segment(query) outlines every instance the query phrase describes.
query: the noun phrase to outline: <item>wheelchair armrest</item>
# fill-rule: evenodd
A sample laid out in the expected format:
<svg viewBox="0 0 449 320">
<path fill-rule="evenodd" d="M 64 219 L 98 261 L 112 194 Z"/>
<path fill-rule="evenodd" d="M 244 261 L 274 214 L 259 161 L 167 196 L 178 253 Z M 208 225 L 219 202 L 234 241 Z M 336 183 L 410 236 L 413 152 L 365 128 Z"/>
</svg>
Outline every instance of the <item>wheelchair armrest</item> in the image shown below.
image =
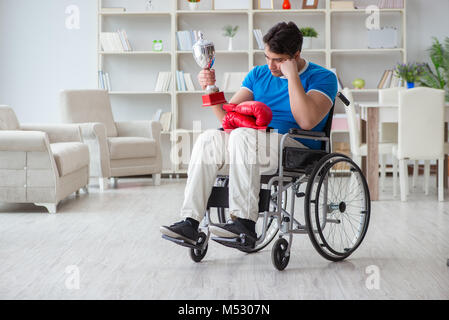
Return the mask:
<svg viewBox="0 0 449 320">
<path fill-rule="evenodd" d="M 313 137 L 326 137 L 325 132 L 317 131 L 311 131 L 303 130 L 295 128 L 291 128 L 289 131 L 289 134 L 296 135 L 306 136 Z"/>
</svg>

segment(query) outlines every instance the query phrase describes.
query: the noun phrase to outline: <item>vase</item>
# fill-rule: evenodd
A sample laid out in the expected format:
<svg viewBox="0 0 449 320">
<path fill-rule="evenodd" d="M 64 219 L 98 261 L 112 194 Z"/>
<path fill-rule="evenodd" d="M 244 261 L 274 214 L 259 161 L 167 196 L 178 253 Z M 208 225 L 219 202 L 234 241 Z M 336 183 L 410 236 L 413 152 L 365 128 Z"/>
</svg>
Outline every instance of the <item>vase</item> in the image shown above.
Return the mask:
<svg viewBox="0 0 449 320">
<path fill-rule="evenodd" d="M 198 2 L 190 2 L 189 0 L 189 7 L 191 11 L 195 11 L 198 7 Z"/>
<path fill-rule="evenodd" d="M 288 10 L 292 8 L 291 7 L 289 0 L 284 0 L 282 7 L 284 10 Z"/>
<path fill-rule="evenodd" d="M 312 39 L 314 38 L 310 37 L 304 37 L 303 40 L 303 44 L 302 49 L 311 49 L 312 47 Z"/>
<path fill-rule="evenodd" d="M 413 82 L 407 82 L 407 88 L 410 89 L 414 88 L 415 87 L 415 83 Z"/>
<path fill-rule="evenodd" d="M 233 38 L 231 37 L 229 37 L 228 42 L 228 51 L 232 51 L 233 49 Z"/>
</svg>

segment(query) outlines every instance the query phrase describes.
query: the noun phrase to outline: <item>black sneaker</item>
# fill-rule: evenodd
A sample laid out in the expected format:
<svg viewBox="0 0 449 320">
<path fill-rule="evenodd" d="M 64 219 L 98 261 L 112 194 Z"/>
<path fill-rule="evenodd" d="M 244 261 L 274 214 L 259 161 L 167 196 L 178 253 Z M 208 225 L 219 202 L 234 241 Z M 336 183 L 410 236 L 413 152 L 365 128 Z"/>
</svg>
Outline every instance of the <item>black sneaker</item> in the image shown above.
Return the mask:
<svg viewBox="0 0 449 320">
<path fill-rule="evenodd" d="M 255 242 L 257 238 L 257 234 L 254 230 L 250 230 L 242 221 L 242 219 L 237 218 L 236 220 L 221 226 L 210 226 L 209 228 L 210 232 L 219 237 L 228 238 L 234 238 L 239 237 L 242 233 L 249 237 L 250 242 Z"/>
<path fill-rule="evenodd" d="M 195 229 L 189 221 L 184 220 L 173 224 L 173 225 L 169 226 L 161 226 L 160 229 L 161 233 L 170 237 L 184 240 L 189 243 L 194 245 L 198 242 L 199 233 L 197 229 Z"/>
</svg>

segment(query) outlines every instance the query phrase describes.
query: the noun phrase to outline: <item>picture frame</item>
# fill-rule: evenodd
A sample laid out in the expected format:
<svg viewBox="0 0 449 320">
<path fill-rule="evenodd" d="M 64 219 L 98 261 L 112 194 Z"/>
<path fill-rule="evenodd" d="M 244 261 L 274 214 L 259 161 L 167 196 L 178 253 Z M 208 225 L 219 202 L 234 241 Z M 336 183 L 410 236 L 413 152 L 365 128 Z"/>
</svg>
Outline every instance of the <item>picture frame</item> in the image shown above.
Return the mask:
<svg viewBox="0 0 449 320">
<path fill-rule="evenodd" d="M 303 9 L 317 9 L 319 0 L 303 0 L 302 10 Z"/>
<path fill-rule="evenodd" d="M 273 0 L 258 0 L 258 9 L 263 10 L 272 10 L 274 9 L 274 5 Z"/>
<path fill-rule="evenodd" d="M 250 5 L 249 1 L 235 0 L 213 0 L 213 6 L 214 10 L 243 10 L 250 9 Z"/>
</svg>

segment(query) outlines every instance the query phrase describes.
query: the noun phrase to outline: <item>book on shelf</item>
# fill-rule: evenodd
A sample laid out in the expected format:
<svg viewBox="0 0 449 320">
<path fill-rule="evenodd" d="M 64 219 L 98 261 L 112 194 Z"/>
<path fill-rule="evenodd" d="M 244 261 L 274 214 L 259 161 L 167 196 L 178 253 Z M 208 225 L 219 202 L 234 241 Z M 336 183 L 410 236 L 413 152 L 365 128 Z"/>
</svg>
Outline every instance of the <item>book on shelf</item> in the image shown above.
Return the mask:
<svg viewBox="0 0 449 320">
<path fill-rule="evenodd" d="M 355 7 L 354 1 L 341 1 L 333 0 L 335 1 L 331 1 L 330 4 L 331 9 L 341 10 L 350 9 L 354 9 Z"/>
<path fill-rule="evenodd" d="M 106 8 L 102 8 L 101 11 L 103 13 L 119 13 L 126 12 L 126 8 L 122 7 L 104 7 Z"/>
<path fill-rule="evenodd" d="M 102 32 L 100 35 L 100 41 L 103 51 L 108 52 L 115 52 L 132 51 L 126 32 L 123 30 L 119 30 L 116 32 Z"/>
<path fill-rule="evenodd" d="M 379 0 L 377 5 L 379 8 L 380 9 L 386 9 L 403 8 L 404 6 L 404 1 L 402 0 Z"/>
<path fill-rule="evenodd" d="M 180 74 L 180 76 L 182 91 L 187 91 L 184 77 L 184 73 L 181 69 Z"/>
<path fill-rule="evenodd" d="M 156 84 L 154 91 L 157 92 L 168 92 L 170 88 L 171 80 L 171 72 L 159 72 Z"/>
<path fill-rule="evenodd" d="M 391 84 L 391 80 L 393 75 L 393 70 L 388 70 L 388 72 L 383 88 L 390 88 Z"/>
<path fill-rule="evenodd" d="M 162 127 L 162 132 L 169 132 L 171 123 L 172 113 L 170 112 L 165 112 L 161 113 L 159 121 L 161 123 Z"/>
<path fill-rule="evenodd" d="M 161 116 L 163 111 L 162 109 L 158 109 L 154 115 L 153 117 L 153 121 L 160 121 Z"/>
<path fill-rule="evenodd" d="M 184 76 L 185 84 L 186 82 L 187 91 L 195 91 L 195 88 L 192 80 L 191 75 L 190 73 L 185 73 Z"/>
<path fill-rule="evenodd" d="M 262 33 L 260 29 L 254 29 L 253 31 L 258 47 L 258 49 L 263 50 L 264 48 L 263 38 Z"/>
<path fill-rule="evenodd" d="M 176 72 L 177 90 L 180 91 L 184 92 L 187 91 L 195 91 L 195 90 L 192 79 L 190 73 L 185 73 L 182 71 L 177 70 Z"/>
<path fill-rule="evenodd" d="M 121 41 L 123 47 L 125 51 L 131 51 L 133 50 L 131 46 L 127 35 L 125 30 L 120 30 L 120 29 L 116 32 L 119 34 Z"/>
<path fill-rule="evenodd" d="M 385 70 L 383 73 L 381 78 L 378 84 L 377 89 L 382 89 L 385 82 L 386 77 L 388 72 L 389 72 L 389 70 Z"/>
<path fill-rule="evenodd" d="M 380 9 L 403 9 L 404 7 L 404 0 L 354 0 L 354 4 L 357 9 L 365 9 L 369 6 L 374 5 L 378 7 Z"/>
<path fill-rule="evenodd" d="M 99 88 L 104 90 L 111 91 L 111 85 L 110 80 L 109 73 L 108 73 L 101 70 L 99 71 L 98 72 L 98 78 L 99 82 L 98 84 Z"/>
<path fill-rule="evenodd" d="M 403 85 L 403 81 L 398 77 L 394 71 L 394 70 L 389 69 L 384 71 L 382 76 L 378 84 L 377 89 L 384 89 L 389 88 L 402 87 Z"/>
</svg>

